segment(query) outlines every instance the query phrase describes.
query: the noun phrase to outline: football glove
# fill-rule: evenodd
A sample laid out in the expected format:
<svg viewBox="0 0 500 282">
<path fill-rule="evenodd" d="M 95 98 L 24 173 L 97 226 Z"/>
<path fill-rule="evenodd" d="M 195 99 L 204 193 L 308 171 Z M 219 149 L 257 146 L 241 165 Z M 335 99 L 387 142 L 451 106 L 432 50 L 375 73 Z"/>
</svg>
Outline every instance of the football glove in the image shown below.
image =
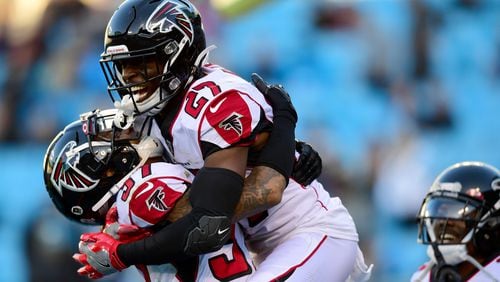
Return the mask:
<svg viewBox="0 0 500 282">
<path fill-rule="evenodd" d="M 122 243 L 108 234 L 101 232 L 94 233 L 85 233 L 80 236 L 79 253 L 73 254 L 73 259 L 84 266 L 77 270 L 79 275 L 86 276 L 92 279 L 97 279 L 102 277 L 122 270 L 128 267 L 119 258 L 117 254 L 117 247 Z"/>
<path fill-rule="evenodd" d="M 294 165 L 293 171 L 291 177 L 296 181 L 302 185 L 305 186 L 309 185 L 314 180 L 319 177 L 322 171 L 322 160 L 318 152 L 314 150 L 311 145 L 302 141 L 296 140 L 296 150 L 300 154 L 299 158 Z"/>
<path fill-rule="evenodd" d="M 118 224 L 118 212 L 116 206 L 112 206 L 106 215 L 105 224 L 101 231 L 111 236 L 122 243 L 127 243 L 136 241 L 142 239 L 151 235 L 152 234 L 149 230 L 139 227 L 135 225 L 127 224 Z"/>
<path fill-rule="evenodd" d="M 255 86 L 268 100 L 273 108 L 274 115 L 284 116 L 288 118 L 295 124 L 297 123 L 298 117 L 295 109 L 292 103 L 289 95 L 284 88 L 280 85 L 270 85 L 265 82 L 257 73 L 253 73 L 251 77 L 253 82 Z"/>
</svg>

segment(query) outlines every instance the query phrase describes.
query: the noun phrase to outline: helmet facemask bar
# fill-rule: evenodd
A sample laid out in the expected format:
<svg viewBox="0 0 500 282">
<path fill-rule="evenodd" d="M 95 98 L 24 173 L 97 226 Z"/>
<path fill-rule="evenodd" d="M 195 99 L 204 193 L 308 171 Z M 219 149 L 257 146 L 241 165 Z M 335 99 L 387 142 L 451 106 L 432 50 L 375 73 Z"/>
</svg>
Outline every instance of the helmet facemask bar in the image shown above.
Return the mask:
<svg viewBox="0 0 500 282">
<path fill-rule="evenodd" d="M 115 127 L 113 120 L 115 111 L 103 112 L 97 110 L 82 116 L 82 122 L 86 137 L 89 150 L 94 159 L 94 164 L 96 164 L 96 172 L 102 173 L 101 169 L 112 169 L 116 172 L 124 171 L 128 172 L 133 164 L 137 162 L 137 153 L 134 148 L 130 144 L 130 140 L 139 140 L 142 133 L 134 131 L 133 127 L 125 130 L 121 130 Z M 116 160 L 122 153 L 129 156 L 123 157 L 121 161 Z"/>
<path fill-rule="evenodd" d="M 481 220 L 481 215 L 484 214 L 484 206 L 481 201 L 459 193 L 454 196 L 450 196 L 449 192 L 437 191 L 430 194 L 425 198 L 418 216 L 419 224 L 418 242 L 425 244 L 452 245 L 465 244 L 470 241 L 473 235 L 476 231 Z"/>
<path fill-rule="evenodd" d="M 108 84 L 108 93 L 116 107 L 121 105 L 116 103 L 118 102 L 129 104 L 126 106 L 138 114 L 154 111 L 153 115 L 160 111 L 170 99 L 178 93 L 182 85 L 186 83 L 190 74 L 186 73 L 178 73 L 174 74 L 173 66 L 186 44 L 187 40 L 181 40 L 180 44 L 174 40 L 169 40 L 154 47 L 137 51 L 125 52 L 114 54 L 109 54 L 105 53 L 101 55 L 100 64 Z M 129 82 L 123 77 L 124 66 L 133 66 L 138 75 L 142 77 L 141 81 Z M 139 92 L 147 90 L 147 94 Z"/>
</svg>

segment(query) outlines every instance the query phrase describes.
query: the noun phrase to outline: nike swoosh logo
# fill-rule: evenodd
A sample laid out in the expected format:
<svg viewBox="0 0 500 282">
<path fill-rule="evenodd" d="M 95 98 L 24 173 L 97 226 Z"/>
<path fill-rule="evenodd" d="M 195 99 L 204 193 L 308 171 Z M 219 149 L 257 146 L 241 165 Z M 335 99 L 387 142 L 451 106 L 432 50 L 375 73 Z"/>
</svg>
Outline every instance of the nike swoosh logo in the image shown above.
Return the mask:
<svg viewBox="0 0 500 282">
<path fill-rule="evenodd" d="M 217 112 L 220 107 L 222 104 L 227 98 L 228 97 L 226 97 L 222 99 L 219 103 L 214 106 L 210 106 L 209 110 L 210 110 L 211 113 L 213 113 Z"/>
<path fill-rule="evenodd" d="M 106 263 L 101 262 L 101 261 L 96 258 L 95 261 L 100 265 L 104 267 L 109 268 L 110 266 L 110 264 L 106 262 Z"/>
<path fill-rule="evenodd" d="M 218 235 L 220 235 L 227 232 L 230 228 L 228 226 L 228 228 L 221 230 L 220 229 L 217 231 Z"/>
<path fill-rule="evenodd" d="M 148 181 L 147 183 L 146 181 L 147 187 L 142 190 L 136 197 L 137 198 L 141 196 L 143 194 L 149 191 L 153 188 L 154 188 L 154 187 L 153 183 L 152 183 Z"/>
</svg>

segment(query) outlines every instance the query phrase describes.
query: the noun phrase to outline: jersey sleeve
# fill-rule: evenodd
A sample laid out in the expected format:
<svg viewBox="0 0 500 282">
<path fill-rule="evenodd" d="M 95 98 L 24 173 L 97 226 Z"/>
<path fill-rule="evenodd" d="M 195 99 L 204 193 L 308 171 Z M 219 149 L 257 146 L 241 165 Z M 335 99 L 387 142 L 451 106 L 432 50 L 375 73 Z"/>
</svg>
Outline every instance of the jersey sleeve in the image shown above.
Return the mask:
<svg viewBox="0 0 500 282">
<path fill-rule="evenodd" d="M 118 194 L 117 204 L 120 217 L 124 216 L 128 219 L 121 222 L 128 222 L 142 228 L 149 227 L 164 221 L 175 205 L 189 187 L 193 176 L 186 170 L 178 165 L 166 164 L 161 164 L 157 164 L 152 168 L 149 164 L 143 167 L 131 178 L 126 181 L 121 193 Z"/>
<path fill-rule="evenodd" d="M 130 204 L 130 214 L 132 222 L 133 222 L 140 227 L 144 227 L 157 224 L 163 220 L 169 213 L 177 201 L 182 197 L 183 193 L 187 188 L 185 183 L 174 178 L 164 177 L 159 177 L 151 179 L 139 186 L 132 196 Z"/>
<path fill-rule="evenodd" d="M 232 146 L 249 146 L 254 142 L 257 132 L 269 125 L 270 121 L 266 119 L 262 106 L 258 103 L 248 94 L 235 90 L 230 90 L 216 96 L 209 104 L 204 113 L 204 118 L 201 124 L 199 140 L 201 144 L 210 144 L 214 147 L 222 149 Z"/>
</svg>

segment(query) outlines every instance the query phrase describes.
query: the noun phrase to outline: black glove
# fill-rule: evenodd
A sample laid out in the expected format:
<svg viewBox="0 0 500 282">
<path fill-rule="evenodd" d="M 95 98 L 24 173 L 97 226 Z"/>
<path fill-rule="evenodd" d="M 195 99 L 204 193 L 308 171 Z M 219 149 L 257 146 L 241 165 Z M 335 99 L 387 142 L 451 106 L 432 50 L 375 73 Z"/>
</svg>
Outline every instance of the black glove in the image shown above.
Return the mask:
<svg viewBox="0 0 500 282">
<path fill-rule="evenodd" d="M 289 95 L 284 88 L 280 85 L 268 85 L 258 74 L 254 73 L 252 75 L 252 80 L 257 89 L 266 97 L 272 106 L 274 115 L 277 116 L 277 115 L 289 118 L 295 125 L 298 119 L 296 111 L 292 103 Z"/>
<path fill-rule="evenodd" d="M 299 158 L 295 164 L 293 170 L 292 174 L 292 178 L 299 183 L 304 186 L 308 185 L 320 175 L 322 170 L 322 160 L 318 152 L 314 150 L 310 144 L 297 140 L 296 143 L 296 150 L 300 154 Z"/>
</svg>

